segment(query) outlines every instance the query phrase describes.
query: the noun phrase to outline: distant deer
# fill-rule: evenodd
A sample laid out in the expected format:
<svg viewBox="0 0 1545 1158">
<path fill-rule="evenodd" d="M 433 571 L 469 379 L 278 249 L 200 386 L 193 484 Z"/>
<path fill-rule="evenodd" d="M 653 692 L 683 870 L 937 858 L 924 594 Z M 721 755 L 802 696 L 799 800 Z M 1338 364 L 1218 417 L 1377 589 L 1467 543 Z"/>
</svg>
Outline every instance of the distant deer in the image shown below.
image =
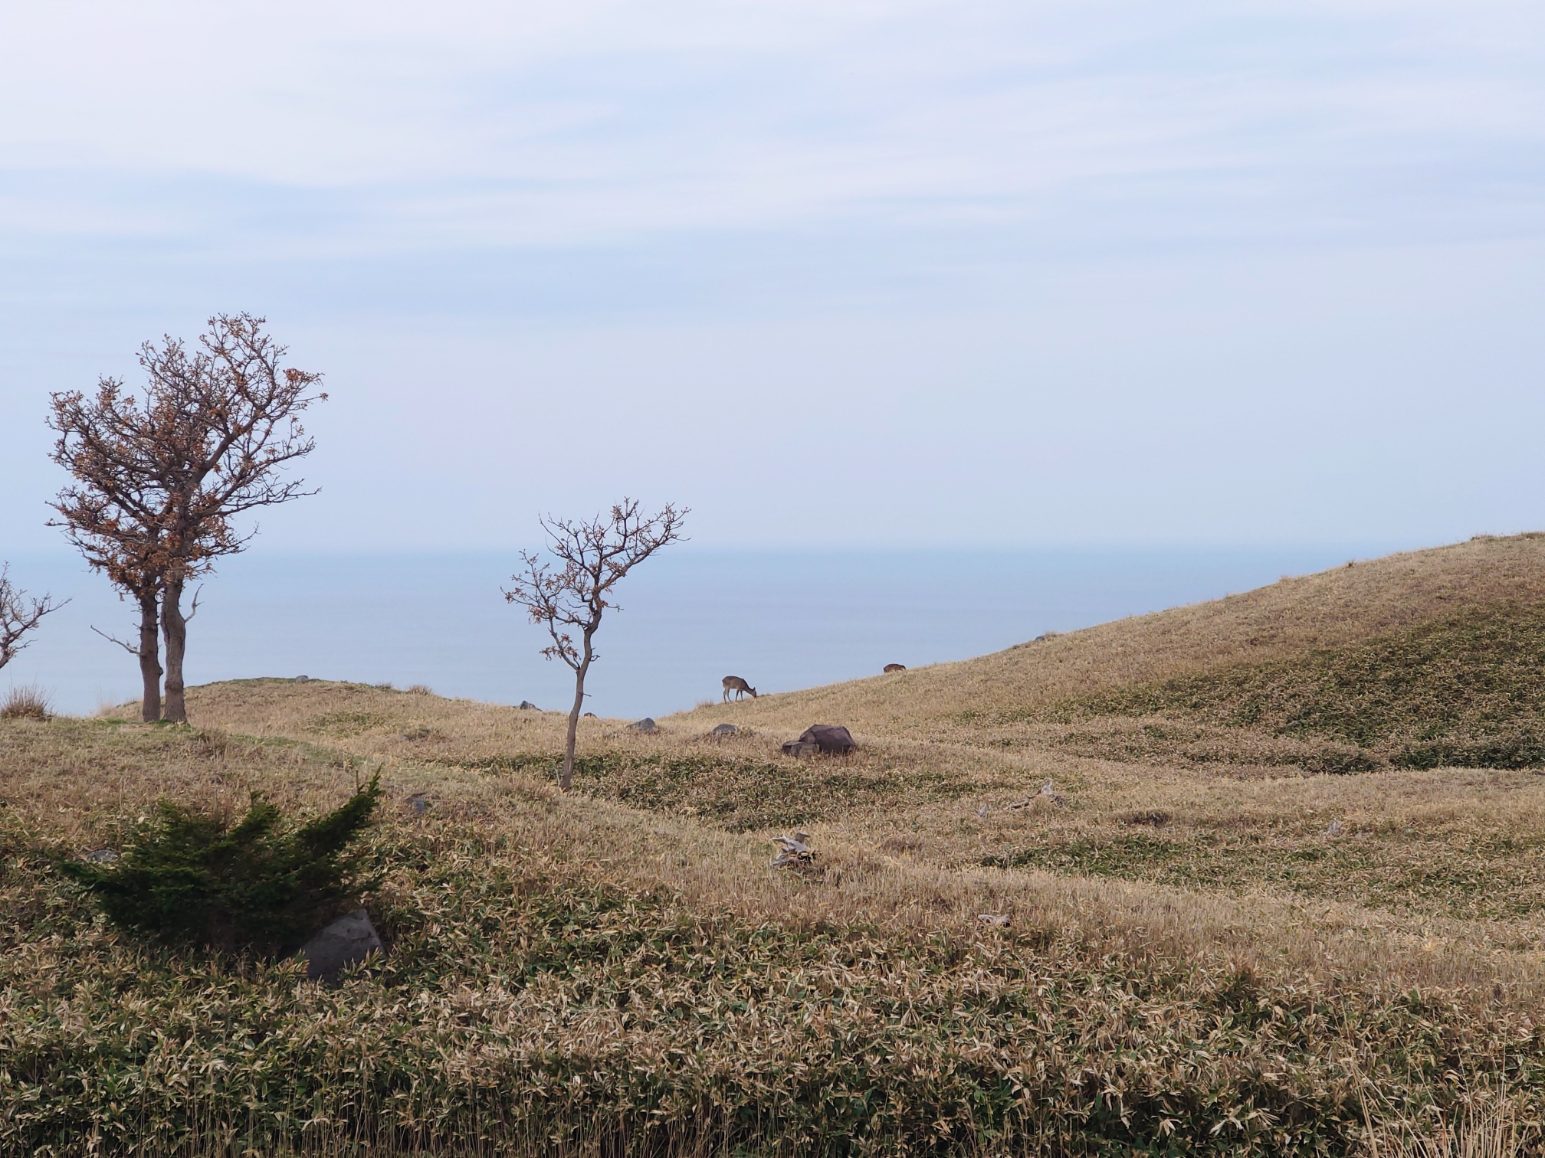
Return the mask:
<svg viewBox="0 0 1545 1158">
<path fill-rule="evenodd" d="M 899 672 L 907 670 L 904 664 L 896 663 L 889 663 L 883 667 L 883 673 L 890 673 Z"/>
<path fill-rule="evenodd" d="M 757 689 L 749 685 L 746 680 L 738 676 L 730 675 L 724 677 L 722 681 L 724 702 L 728 702 L 729 696 L 732 691 L 736 693 L 737 700 L 742 698 L 748 691 L 752 698 L 757 698 Z"/>
</svg>

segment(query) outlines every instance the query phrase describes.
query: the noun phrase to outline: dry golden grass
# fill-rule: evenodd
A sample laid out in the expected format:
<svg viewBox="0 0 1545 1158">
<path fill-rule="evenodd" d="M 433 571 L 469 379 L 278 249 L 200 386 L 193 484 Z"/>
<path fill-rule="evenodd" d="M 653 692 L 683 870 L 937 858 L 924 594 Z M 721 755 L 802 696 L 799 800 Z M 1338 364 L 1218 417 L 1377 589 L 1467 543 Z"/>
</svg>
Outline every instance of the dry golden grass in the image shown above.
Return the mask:
<svg viewBox="0 0 1545 1158">
<path fill-rule="evenodd" d="M 1545 1100 L 1545 777 L 1535 770 L 1433 769 L 1325 777 L 1257 756 L 1290 741 L 1218 728 L 1219 759 L 1175 765 L 1112 760 L 1114 724 L 1079 756 L 1049 724 L 970 727 L 963 712 L 1049 706 L 1074 695 L 1372 637 L 1465 607 L 1545 595 L 1545 539 L 1480 541 L 1292 581 L 1233 599 L 1074 634 L 972 662 L 684 713 L 645 737 L 612 720 L 581 721 L 578 793 L 555 792 L 562 716 L 356 685 L 255 679 L 192 690 L 193 731 L 98 720 L 0 724 L 0 888 L 17 917 L 1 936 L 0 1055 L 30 1059 L 0 1073 L 13 1138 L 89 1128 L 104 1142 L 154 1134 L 163 1152 L 233 1149 L 243 1137 L 280 1152 L 356 1153 L 341 1120 L 367 1113 L 362 1140 L 380 1151 L 600 1153 L 606 1145 L 674 1153 L 839 1151 L 1012 1153 L 1525 1154 L 1539 1144 Z M 377 904 L 395 947 L 380 981 L 351 982 L 341 1003 L 268 966 L 226 979 L 206 965 L 148 955 L 108 933 L 46 869 L 46 854 L 108 846 L 159 797 L 234 810 L 256 789 L 288 808 L 331 808 L 372 769 L 394 801 L 377 838 L 391 881 Z M 120 1114 L 89 1081 L 72 1095 L 86 1117 L 50 1116 L 27 1098 L 28 1083 L 127 1063 L 153 1071 Z M 271 1073 L 190 1029 L 156 1044 L 138 1026 L 199 1017 L 261 1028 Z M 864 748 L 849 760 L 790 761 L 777 747 L 813 722 L 848 723 Z M 808 875 L 771 871 L 769 835 L 804 826 L 820 855 Z M 181 1095 L 175 1077 L 191 1066 L 235 1067 Z M 705 734 L 725 719 L 750 731 L 724 741 Z"/>
<path fill-rule="evenodd" d="M 1545 601 L 1545 533 L 1505 538 L 1482 538 L 1439 549 L 1396 555 L 1299 578 L 1223 599 L 1103 625 L 971 660 L 914 669 L 839 685 L 767 696 L 728 707 L 712 705 L 689 714 L 692 721 L 708 725 L 723 719 L 796 731 L 814 720 L 843 722 L 855 731 L 893 737 L 976 739 L 982 733 L 977 721 L 962 718 L 1022 713 L 1102 690 L 1183 675 L 1236 663 L 1266 661 L 1369 638 L 1470 607 Z M 1034 742 L 1036 733 L 1009 733 Z"/>
</svg>

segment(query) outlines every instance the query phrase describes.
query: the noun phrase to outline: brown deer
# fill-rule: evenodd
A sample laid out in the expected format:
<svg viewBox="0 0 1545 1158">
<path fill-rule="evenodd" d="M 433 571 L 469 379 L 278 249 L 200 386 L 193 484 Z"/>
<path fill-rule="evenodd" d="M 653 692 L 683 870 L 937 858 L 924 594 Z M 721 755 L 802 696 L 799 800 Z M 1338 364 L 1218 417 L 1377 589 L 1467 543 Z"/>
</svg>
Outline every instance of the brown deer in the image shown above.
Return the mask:
<svg viewBox="0 0 1545 1158">
<path fill-rule="evenodd" d="M 749 685 L 746 680 L 738 676 L 730 675 L 724 677 L 722 681 L 724 702 L 728 702 L 729 696 L 732 691 L 736 693 L 737 700 L 742 698 L 748 691 L 752 698 L 757 698 L 757 689 Z"/>
<path fill-rule="evenodd" d="M 907 670 L 904 664 L 897 663 L 889 663 L 884 666 L 883 673 L 890 673 L 899 672 Z"/>
</svg>

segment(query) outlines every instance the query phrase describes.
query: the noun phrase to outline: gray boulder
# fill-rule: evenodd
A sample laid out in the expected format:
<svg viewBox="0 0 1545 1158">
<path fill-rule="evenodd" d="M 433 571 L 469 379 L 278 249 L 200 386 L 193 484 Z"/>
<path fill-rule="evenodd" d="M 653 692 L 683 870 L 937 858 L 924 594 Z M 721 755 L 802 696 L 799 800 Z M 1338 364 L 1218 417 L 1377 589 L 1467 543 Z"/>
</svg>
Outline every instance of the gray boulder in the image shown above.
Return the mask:
<svg viewBox="0 0 1545 1158">
<path fill-rule="evenodd" d="M 810 727 L 796 740 L 783 745 L 782 750 L 785 754 L 794 755 L 820 754 L 833 755 L 847 755 L 856 750 L 857 746 L 848 729 L 843 726 L 817 724 Z"/>
<path fill-rule="evenodd" d="M 384 946 L 366 911 L 362 908 L 336 919 L 313 936 L 298 952 L 306 959 L 308 979 L 334 982 L 345 969 L 364 960 L 371 952 L 384 952 Z"/>
<path fill-rule="evenodd" d="M 653 734 L 659 730 L 654 718 L 646 717 L 627 725 L 630 730 L 644 734 Z"/>
</svg>

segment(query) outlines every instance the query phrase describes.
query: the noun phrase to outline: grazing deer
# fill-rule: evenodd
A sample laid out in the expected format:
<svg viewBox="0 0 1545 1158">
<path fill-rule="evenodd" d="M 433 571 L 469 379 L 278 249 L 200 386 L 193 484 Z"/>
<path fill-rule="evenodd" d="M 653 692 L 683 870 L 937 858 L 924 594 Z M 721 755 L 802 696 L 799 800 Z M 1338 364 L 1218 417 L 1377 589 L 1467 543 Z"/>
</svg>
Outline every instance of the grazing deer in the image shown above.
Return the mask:
<svg viewBox="0 0 1545 1158">
<path fill-rule="evenodd" d="M 904 664 L 897 663 L 889 663 L 884 666 L 883 673 L 890 673 L 899 672 L 907 670 Z"/>
<path fill-rule="evenodd" d="M 738 676 L 731 675 L 724 677 L 722 681 L 724 702 L 728 702 L 729 696 L 732 691 L 736 693 L 736 698 L 741 699 L 748 691 L 754 700 L 757 696 L 757 689 L 749 685 L 746 680 Z"/>
</svg>

